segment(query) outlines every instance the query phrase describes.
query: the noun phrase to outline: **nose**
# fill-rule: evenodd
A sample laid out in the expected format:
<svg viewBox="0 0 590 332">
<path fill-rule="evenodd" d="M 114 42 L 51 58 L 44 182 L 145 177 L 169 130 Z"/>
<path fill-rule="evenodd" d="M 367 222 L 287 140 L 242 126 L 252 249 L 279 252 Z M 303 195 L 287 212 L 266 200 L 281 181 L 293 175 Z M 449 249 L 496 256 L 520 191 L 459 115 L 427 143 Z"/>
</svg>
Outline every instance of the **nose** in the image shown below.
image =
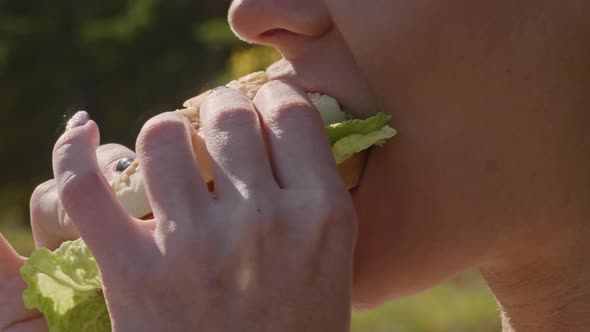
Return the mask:
<svg viewBox="0 0 590 332">
<path fill-rule="evenodd" d="M 229 11 L 229 21 L 234 33 L 244 40 L 253 43 L 273 46 L 282 52 L 286 51 L 302 40 L 315 38 L 321 36 L 330 30 L 331 24 L 329 13 L 321 0 L 234 0 Z"/>
</svg>

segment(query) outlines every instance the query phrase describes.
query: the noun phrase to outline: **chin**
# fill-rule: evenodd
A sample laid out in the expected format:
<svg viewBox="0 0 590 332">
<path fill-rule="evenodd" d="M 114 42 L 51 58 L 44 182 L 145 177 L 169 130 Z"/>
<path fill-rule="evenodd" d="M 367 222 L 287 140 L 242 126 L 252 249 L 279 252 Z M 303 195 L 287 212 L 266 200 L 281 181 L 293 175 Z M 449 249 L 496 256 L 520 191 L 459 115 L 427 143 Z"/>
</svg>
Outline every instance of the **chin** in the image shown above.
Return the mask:
<svg viewBox="0 0 590 332">
<path fill-rule="evenodd" d="M 404 274 L 399 271 L 404 271 L 404 267 L 399 267 L 397 276 L 390 271 L 382 274 L 368 276 L 363 273 L 359 273 L 355 272 L 352 291 L 352 310 L 361 312 L 372 310 L 386 303 L 408 297 L 429 289 L 449 279 L 453 275 L 443 275 L 429 274 L 429 271 L 415 271 Z"/>
<path fill-rule="evenodd" d="M 416 292 L 409 292 L 408 289 L 396 289 L 394 285 L 395 281 L 389 279 L 388 285 L 383 285 L 384 284 L 383 280 L 377 281 L 372 278 L 359 278 L 355 275 L 353 283 L 352 296 L 352 310 L 360 312 L 372 310 L 391 301 L 411 295 Z M 380 287 L 380 283 L 382 286 L 386 287 Z M 417 293 L 420 290 L 416 290 Z"/>
</svg>

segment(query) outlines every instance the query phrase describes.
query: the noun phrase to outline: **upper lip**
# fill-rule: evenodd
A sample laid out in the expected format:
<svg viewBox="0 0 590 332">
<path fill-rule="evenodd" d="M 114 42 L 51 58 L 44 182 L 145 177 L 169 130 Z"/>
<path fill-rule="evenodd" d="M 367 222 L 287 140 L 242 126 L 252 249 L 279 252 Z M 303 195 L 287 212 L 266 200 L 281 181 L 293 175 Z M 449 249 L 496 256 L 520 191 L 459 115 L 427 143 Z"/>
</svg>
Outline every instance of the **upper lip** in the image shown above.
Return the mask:
<svg viewBox="0 0 590 332">
<path fill-rule="evenodd" d="M 296 58 L 280 60 L 267 68 L 266 72 L 269 80 L 286 80 L 291 82 L 308 92 L 320 93 L 335 98 L 343 109 L 355 117 L 363 118 L 376 114 L 377 108 L 372 93 L 358 72 L 351 58 L 345 55 L 334 55 L 321 49 L 310 48 Z"/>
<path fill-rule="evenodd" d="M 331 89 L 325 88 L 322 82 L 318 80 L 318 77 L 306 77 L 297 72 L 293 63 L 287 60 L 282 59 L 268 67 L 266 73 L 269 80 L 285 80 L 293 83 L 308 93 L 317 93 L 329 95 L 337 100 L 341 103 L 341 99 L 338 92 Z M 340 105 L 344 107 L 346 105 Z"/>
</svg>

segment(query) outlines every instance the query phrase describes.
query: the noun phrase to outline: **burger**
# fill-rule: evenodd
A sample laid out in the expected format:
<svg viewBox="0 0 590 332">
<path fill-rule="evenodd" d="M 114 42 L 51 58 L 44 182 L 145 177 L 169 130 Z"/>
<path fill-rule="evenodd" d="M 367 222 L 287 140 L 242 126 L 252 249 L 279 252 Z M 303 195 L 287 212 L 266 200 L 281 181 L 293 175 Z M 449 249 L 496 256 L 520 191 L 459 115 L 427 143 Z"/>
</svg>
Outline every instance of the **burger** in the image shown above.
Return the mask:
<svg viewBox="0 0 590 332">
<path fill-rule="evenodd" d="M 308 93 L 308 97 L 319 112 L 324 123 L 337 167 L 343 182 L 349 190 L 355 188 L 359 183 L 367 156 L 367 151 L 371 146 L 380 145 L 396 134 L 395 130 L 386 124 L 390 117 L 380 113 L 368 119 L 352 119 L 350 115 L 342 110 L 337 101 L 330 96 L 317 93 Z M 137 218 L 143 218 L 151 214 L 151 209 L 144 185 L 139 162 L 135 161 L 111 182 L 111 186 L 119 199 L 130 215 Z M 193 133 L 194 152 L 197 156 L 198 165 L 203 179 L 212 193 L 214 188 L 212 165 L 200 129 L 199 110 L 209 91 L 207 91 L 186 101 L 182 106 L 186 107 L 175 111 L 186 117 L 196 129 Z M 269 81 L 265 72 L 256 72 L 228 83 L 227 87 L 242 91 L 252 100 L 262 85 Z"/>
</svg>

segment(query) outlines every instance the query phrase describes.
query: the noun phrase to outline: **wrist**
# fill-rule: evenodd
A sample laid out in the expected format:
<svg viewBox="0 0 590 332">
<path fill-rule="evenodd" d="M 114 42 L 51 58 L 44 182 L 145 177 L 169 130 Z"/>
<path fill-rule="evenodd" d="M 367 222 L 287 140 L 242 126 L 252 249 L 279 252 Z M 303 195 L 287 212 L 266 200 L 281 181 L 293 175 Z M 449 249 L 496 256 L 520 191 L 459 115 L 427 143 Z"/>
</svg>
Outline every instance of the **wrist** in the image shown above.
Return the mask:
<svg viewBox="0 0 590 332">
<path fill-rule="evenodd" d="M 116 300 L 114 304 L 107 304 L 109 309 L 113 332 L 122 331 L 183 331 L 187 330 L 216 332 L 235 331 L 253 332 L 266 331 L 298 332 L 300 331 L 321 332 L 325 331 L 346 332 L 350 330 L 351 309 L 350 301 L 338 296 L 333 301 L 323 302 L 323 305 L 315 305 L 311 302 L 297 303 L 286 303 L 282 305 L 263 306 L 244 308 L 241 299 L 228 296 L 220 296 L 222 300 L 203 303 L 198 298 L 199 294 L 195 294 L 195 302 L 180 305 L 173 297 L 167 300 L 162 297 L 153 298 L 149 300 L 138 300 L 143 297 L 139 295 L 130 301 Z M 259 298 L 253 302 L 263 303 L 269 299 Z M 314 294 L 309 294 L 304 297 L 308 299 L 314 298 Z M 251 298 L 244 302 L 252 302 Z M 347 293 L 346 298 L 351 297 Z"/>
</svg>

